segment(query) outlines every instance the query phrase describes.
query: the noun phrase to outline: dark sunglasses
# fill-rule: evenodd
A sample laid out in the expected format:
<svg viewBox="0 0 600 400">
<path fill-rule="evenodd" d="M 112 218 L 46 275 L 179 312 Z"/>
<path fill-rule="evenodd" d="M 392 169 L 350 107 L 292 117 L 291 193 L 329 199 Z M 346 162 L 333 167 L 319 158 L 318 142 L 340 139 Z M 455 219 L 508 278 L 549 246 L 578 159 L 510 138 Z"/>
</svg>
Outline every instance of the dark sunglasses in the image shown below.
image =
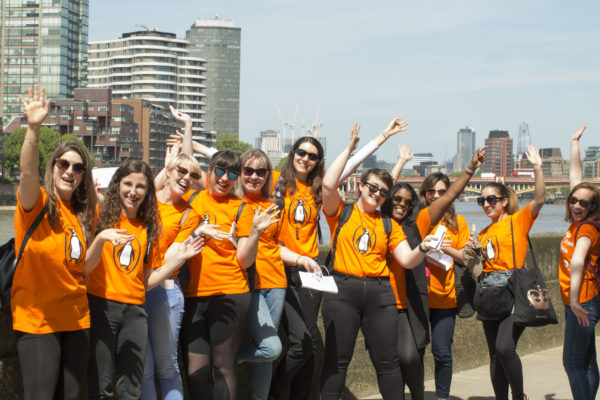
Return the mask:
<svg viewBox="0 0 600 400">
<path fill-rule="evenodd" d="M 591 204 L 590 201 L 579 199 L 573 196 L 570 196 L 568 200 L 569 204 L 571 205 L 575 205 L 578 203 L 579 203 L 581 207 L 586 209 L 590 207 Z"/>
<path fill-rule="evenodd" d="M 195 172 L 188 171 L 187 169 L 179 166 L 176 166 L 176 171 L 178 174 L 180 178 L 182 178 L 186 176 L 189 173 L 190 178 L 194 180 L 198 180 L 200 178 L 200 174 Z"/>
<path fill-rule="evenodd" d="M 412 199 L 403 197 L 398 195 L 396 196 L 391 197 L 391 201 L 392 205 L 396 206 L 397 205 L 401 205 L 403 202 L 407 207 L 412 208 L 414 204 Z"/>
<path fill-rule="evenodd" d="M 56 159 L 55 164 L 61 174 L 65 172 L 70 166 L 72 166 L 72 170 L 74 174 L 80 175 L 84 173 L 86 169 L 85 165 L 82 163 L 70 163 L 69 161 L 62 159 Z"/>
<path fill-rule="evenodd" d="M 226 169 L 219 167 L 215 167 L 214 170 L 215 175 L 219 178 L 220 178 L 227 173 L 227 176 L 229 180 L 233 181 L 237 179 L 240 173 L 232 171 L 227 171 Z"/>
<path fill-rule="evenodd" d="M 481 196 L 477 198 L 477 204 L 480 206 L 484 206 L 486 200 L 488 204 L 492 207 L 496 205 L 497 201 L 505 198 L 507 197 L 500 196 L 500 197 L 493 195 L 489 195 L 491 196 L 483 197 Z"/>
<path fill-rule="evenodd" d="M 431 188 L 426 190 L 426 194 L 430 195 L 434 195 L 436 193 L 441 196 L 443 196 L 447 191 L 447 189 L 435 189 Z"/>
<path fill-rule="evenodd" d="M 379 192 L 379 194 L 383 197 L 387 197 L 389 193 L 389 190 L 381 188 L 379 186 L 366 182 L 362 182 L 363 185 L 366 185 L 370 193 L 374 195 L 375 194 Z"/>
<path fill-rule="evenodd" d="M 256 169 L 249 167 L 243 167 L 242 171 L 244 175 L 250 177 L 256 173 L 256 174 L 259 178 L 263 178 L 267 176 L 268 170 L 267 168 L 260 168 Z"/>
<path fill-rule="evenodd" d="M 315 153 L 311 153 L 306 151 L 302 149 L 298 149 L 294 150 L 295 153 L 298 157 L 303 158 L 307 155 L 310 161 L 315 161 L 319 160 L 319 155 Z"/>
</svg>

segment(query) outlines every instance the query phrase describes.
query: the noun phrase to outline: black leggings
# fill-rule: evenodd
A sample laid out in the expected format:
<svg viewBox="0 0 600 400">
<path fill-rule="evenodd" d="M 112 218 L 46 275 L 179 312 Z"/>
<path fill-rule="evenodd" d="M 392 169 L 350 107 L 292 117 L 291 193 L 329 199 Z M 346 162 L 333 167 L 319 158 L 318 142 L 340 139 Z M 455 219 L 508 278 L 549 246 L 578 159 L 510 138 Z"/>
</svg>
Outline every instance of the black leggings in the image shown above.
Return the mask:
<svg viewBox="0 0 600 400">
<path fill-rule="evenodd" d="M 358 330 L 362 331 L 369 354 L 376 371 L 379 389 L 384 400 L 402 398 L 401 374 L 398 353 L 397 315 L 396 300 L 388 278 L 361 278 L 348 275 L 333 275 L 339 290 L 338 295 L 324 294 L 322 308 L 326 334 L 325 357 L 321 381 L 322 400 L 339 399 L 344 388 L 347 368 L 352 358 Z"/>
<path fill-rule="evenodd" d="M 188 390 L 191 399 L 220 399 L 227 400 L 236 398 L 237 392 L 236 358 L 243 334 L 251 297 L 251 293 L 185 298 L 185 312 L 182 323 L 181 336 L 182 349 L 186 359 L 188 378 Z M 214 379 L 214 385 L 210 385 L 211 375 Z"/>
<path fill-rule="evenodd" d="M 398 353 L 402 375 L 401 389 L 404 396 L 404 384 L 407 385 L 411 394 L 411 399 L 416 400 L 424 400 L 424 370 L 423 359 L 418 349 L 411 329 L 406 310 L 398 310 Z"/>
<path fill-rule="evenodd" d="M 511 315 L 501 320 L 486 320 L 482 321 L 490 356 L 490 375 L 496 399 L 503 400 L 508 400 L 508 389 L 510 384 L 513 400 L 520 400 L 524 398 L 523 385 L 523 374 L 521 361 L 516 351 L 518 341 L 525 328 L 514 325 L 513 315 Z"/>
<path fill-rule="evenodd" d="M 24 399 L 28 400 L 57 399 L 78 399 L 81 391 L 81 384 L 85 378 L 87 371 L 90 341 L 89 328 L 84 330 L 70 331 L 42 334 L 33 334 L 16 331 L 18 356 L 22 372 L 24 392 Z"/>
</svg>

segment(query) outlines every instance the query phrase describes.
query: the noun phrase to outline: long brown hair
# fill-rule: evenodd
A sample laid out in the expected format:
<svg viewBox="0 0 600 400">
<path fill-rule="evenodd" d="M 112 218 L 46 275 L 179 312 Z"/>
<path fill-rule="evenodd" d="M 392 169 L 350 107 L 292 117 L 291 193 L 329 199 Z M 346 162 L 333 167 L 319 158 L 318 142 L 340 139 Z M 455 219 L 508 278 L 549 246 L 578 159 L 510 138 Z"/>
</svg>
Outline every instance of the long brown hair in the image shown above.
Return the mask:
<svg viewBox="0 0 600 400">
<path fill-rule="evenodd" d="M 451 184 L 448 176 L 440 172 L 436 172 L 428 175 L 424 180 L 421 186 L 419 191 L 419 195 L 421 202 L 427 206 L 429 206 L 426 196 L 426 192 L 431 189 L 436 185 L 438 181 L 443 181 L 447 191 Z M 455 223 L 456 219 L 456 214 L 455 210 L 454 203 L 452 203 L 445 213 L 443 219 L 445 225 L 450 228 L 453 232 L 457 232 L 458 228 Z"/>
<path fill-rule="evenodd" d="M 112 228 L 119 222 L 122 209 L 120 197 L 120 183 L 123 178 L 133 173 L 143 173 L 147 182 L 147 192 L 145 197 L 138 209 L 136 218 L 140 218 L 145 225 L 150 225 L 150 230 L 147 234 L 149 243 L 157 241 L 161 230 L 161 224 L 159 216 L 153 176 L 149 166 L 144 162 L 140 160 L 129 159 L 122 162 L 111 179 L 109 186 L 105 195 L 105 199 L 101 206 L 98 226 L 100 230 Z"/>
<path fill-rule="evenodd" d="M 85 167 L 82 179 L 79 185 L 74 191 L 71 198 L 71 204 L 75 213 L 81 224 L 87 239 L 91 237 L 96 217 L 96 209 L 97 199 L 91 170 L 92 166 L 86 149 L 80 142 L 74 141 L 66 141 L 59 145 L 52 154 L 47 164 L 44 179 L 44 186 L 46 190 L 47 198 L 47 212 L 49 221 L 53 229 L 59 229 L 58 224 L 58 211 L 55 187 L 53 178 L 54 164 L 58 158 L 68 151 L 72 151 L 78 154 L 81 158 Z"/>
<path fill-rule="evenodd" d="M 499 182 L 489 182 L 484 185 L 481 190 L 483 193 L 483 189 L 490 187 L 494 188 L 498 193 L 501 197 L 505 197 L 508 199 L 508 203 L 504 210 L 508 215 L 512 215 L 516 213 L 519 209 L 518 198 L 514 189 L 510 188 Z"/>
<path fill-rule="evenodd" d="M 571 212 L 569 204 L 569 200 L 574 193 L 579 189 L 586 189 L 591 190 L 593 194 L 591 204 L 587 214 L 585 218 L 587 220 L 596 220 L 600 219 L 600 196 L 597 188 L 590 183 L 586 182 L 581 182 L 573 187 L 570 192 L 568 196 L 566 204 L 566 208 L 565 221 L 569 222 L 573 222 L 573 218 Z"/>
<path fill-rule="evenodd" d="M 322 201 L 321 193 L 322 189 L 322 180 L 325 173 L 325 165 L 323 148 L 320 142 L 312 136 L 305 136 L 298 139 L 294 144 L 288 155 L 280 177 L 281 181 L 280 192 L 285 194 L 289 188 L 291 195 L 296 191 L 296 185 L 295 181 L 296 177 L 296 173 L 293 162 L 296 151 L 302 143 L 308 142 L 317 148 L 319 158 L 318 162 L 309 173 L 307 179 L 307 184 L 311 186 L 312 193 L 314 197 L 317 209 L 321 209 Z"/>
</svg>

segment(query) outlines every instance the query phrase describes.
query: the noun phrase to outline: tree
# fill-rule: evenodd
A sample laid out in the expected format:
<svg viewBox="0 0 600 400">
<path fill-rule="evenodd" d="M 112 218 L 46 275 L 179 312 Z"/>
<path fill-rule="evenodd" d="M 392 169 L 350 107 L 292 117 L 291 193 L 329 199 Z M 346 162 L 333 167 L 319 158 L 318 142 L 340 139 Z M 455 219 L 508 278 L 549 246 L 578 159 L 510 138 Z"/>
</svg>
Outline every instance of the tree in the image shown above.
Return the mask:
<svg viewBox="0 0 600 400">
<path fill-rule="evenodd" d="M 282 158 L 274 169 L 280 172 L 282 171 L 287 161 L 288 157 L 287 156 Z"/>
<path fill-rule="evenodd" d="M 20 170 L 20 154 L 23 144 L 25 136 L 26 128 L 18 128 L 6 138 L 4 145 L 4 151 L 5 169 L 14 174 Z M 42 126 L 40 130 L 39 145 L 39 164 L 38 169 L 41 177 L 45 174 L 46 165 L 54 150 L 58 147 L 59 143 L 60 133 L 47 127 Z"/>
<path fill-rule="evenodd" d="M 239 140 L 236 134 L 221 134 L 216 140 L 215 147 L 219 150 L 228 150 L 232 151 L 238 155 L 240 155 L 253 147 L 249 144 Z"/>
</svg>

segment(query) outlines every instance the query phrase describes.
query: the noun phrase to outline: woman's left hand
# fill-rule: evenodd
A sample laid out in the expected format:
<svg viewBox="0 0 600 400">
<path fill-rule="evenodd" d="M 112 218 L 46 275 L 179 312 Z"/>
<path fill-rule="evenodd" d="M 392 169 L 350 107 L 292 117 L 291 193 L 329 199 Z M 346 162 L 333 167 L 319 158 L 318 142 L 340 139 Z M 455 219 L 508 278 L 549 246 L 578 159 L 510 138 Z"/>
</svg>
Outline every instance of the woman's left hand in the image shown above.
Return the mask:
<svg viewBox="0 0 600 400">
<path fill-rule="evenodd" d="M 348 146 L 347 147 L 351 154 L 357 147 L 360 139 L 358 135 L 360 130 L 360 126 L 356 123 L 354 123 L 352 127 L 351 133 Z"/>
<path fill-rule="evenodd" d="M 406 131 L 408 123 L 407 122 L 402 120 L 402 118 L 398 117 L 392 120 L 388 126 L 383 132 L 384 135 L 387 140 L 390 136 L 396 135 L 395 134 L 397 133 Z"/>
<path fill-rule="evenodd" d="M 485 146 L 481 148 L 478 148 L 474 154 L 473 154 L 469 167 L 473 167 L 472 170 L 474 171 L 480 167 L 487 160 L 487 156 L 486 151 L 488 148 L 488 146 Z"/>
<path fill-rule="evenodd" d="M 573 301 L 570 305 L 572 311 L 575 315 L 577 318 L 579 324 L 585 327 L 589 327 L 590 326 L 589 315 L 588 317 L 589 312 L 584 309 L 579 303 L 573 303 Z"/>
<path fill-rule="evenodd" d="M 26 102 L 21 94 L 19 97 L 25 109 L 25 113 L 29 126 L 34 127 L 39 127 L 49 114 L 50 106 L 50 99 L 44 100 L 45 96 L 45 88 L 43 87 L 39 90 L 38 85 L 34 85 L 33 94 L 31 88 L 28 89 L 28 97 Z"/>
<path fill-rule="evenodd" d="M 320 276 L 323 274 L 319 265 L 316 261 L 311 258 L 307 256 L 300 256 L 298 262 L 298 266 L 302 266 L 307 272 L 311 272 Z"/>
<path fill-rule="evenodd" d="M 196 236 L 195 238 L 189 237 L 181 244 L 180 251 L 184 259 L 188 259 L 193 257 L 199 254 L 203 250 L 205 243 L 205 238 L 202 236 Z"/>
<path fill-rule="evenodd" d="M 176 110 L 172 105 L 169 106 L 171 113 L 176 120 L 184 124 L 185 125 L 192 125 L 192 119 L 190 115 L 181 112 Z"/>
<path fill-rule="evenodd" d="M 540 156 L 538 151 L 535 149 L 533 145 L 529 145 L 528 149 L 526 153 L 526 156 L 528 160 L 532 165 L 534 167 L 538 166 L 539 167 L 543 166 L 542 165 L 542 160 Z"/>
<path fill-rule="evenodd" d="M 273 224 L 277 223 L 281 219 L 277 218 L 280 212 L 276 204 L 272 204 L 261 212 L 261 206 L 255 211 L 255 215 L 253 219 L 253 225 L 256 230 L 261 233 Z"/>
</svg>

